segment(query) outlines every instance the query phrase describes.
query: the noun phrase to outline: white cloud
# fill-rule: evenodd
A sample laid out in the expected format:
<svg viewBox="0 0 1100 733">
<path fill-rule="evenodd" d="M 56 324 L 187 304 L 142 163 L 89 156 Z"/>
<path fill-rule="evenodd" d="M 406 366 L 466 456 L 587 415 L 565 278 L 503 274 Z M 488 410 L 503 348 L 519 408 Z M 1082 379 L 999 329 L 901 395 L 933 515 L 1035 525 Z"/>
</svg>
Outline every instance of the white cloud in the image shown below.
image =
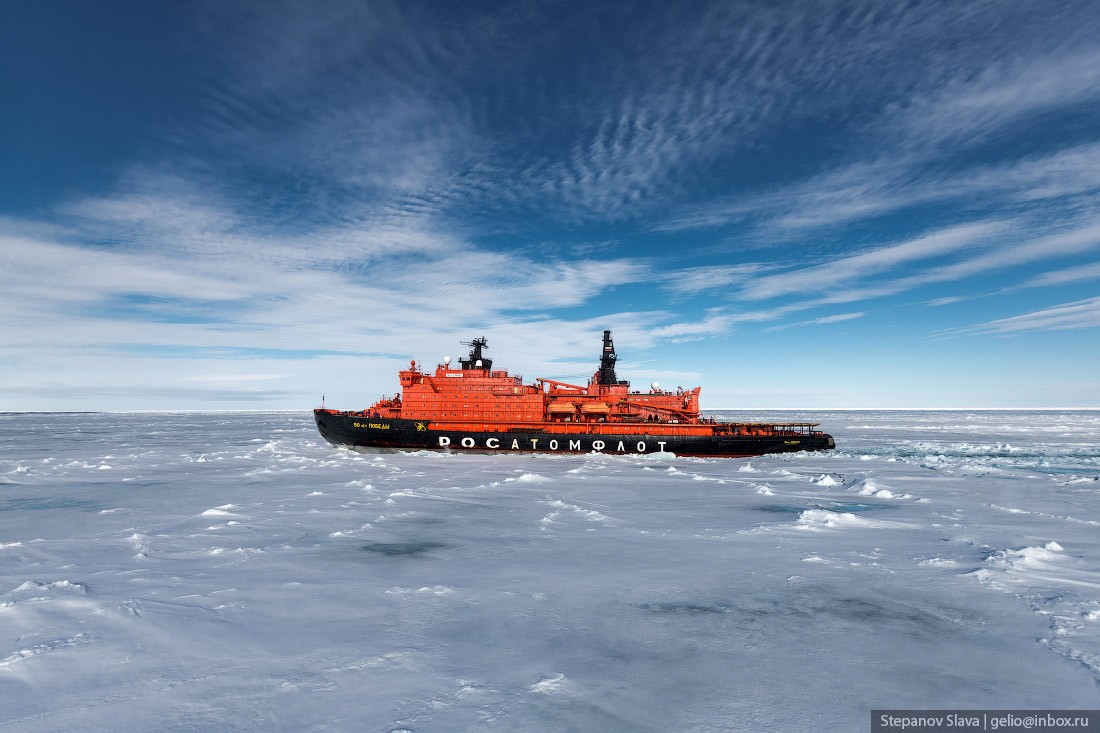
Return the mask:
<svg viewBox="0 0 1100 733">
<path fill-rule="evenodd" d="M 1020 284 L 1020 288 L 1031 287 L 1053 286 L 1092 280 L 1100 282 L 1100 262 L 1096 262 L 1044 273 Z"/>
<path fill-rule="evenodd" d="M 831 315 L 768 328 L 765 331 L 772 332 L 783 330 L 794 327 L 802 327 L 820 325 L 826 325 L 858 319 L 867 315 L 866 312 L 851 312 Z"/>
<path fill-rule="evenodd" d="M 959 253 L 973 247 L 988 246 L 991 238 L 1005 231 L 1008 222 L 988 221 L 945 228 L 917 238 L 896 244 L 867 250 L 858 254 L 834 259 L 818 265 L 758 277 L 744 285 L 738 297 L 753 300 L 769 299 L 794 294 L 820 293 L 863 278 L 934 257 Z"/>
<path fill-rule="evenodd" d="M 861 318 L 865 316 L 867 312 L 855 312 L 851 313 L 846 313 L 823 317 L 814 320 L 813 324 L 828 324 L 841 322 Z"/>
<path fill-rule="evenodd" d="M 895 123 L 898 134 L 908 146 L 919 147 L 949 143 L 967 145 L 1014 122 L 1049 110 L 1064 108 L 1080 102 L 1094 100 L 1100 95 L 1100 52 L 1093 48 L 1068 52 L 1057 52 L 1044 58 L 1020 57 L 988 66 L 976 77 L 965 76 L 934 91 L 914 98 L 901 110 Z"/>
<path fill-rule="evenodd" d="M 1076 256 L 1100 247 L 1100 223 L 1090 222 L 1073 229 L 1009 244 L 999 241 L 1011 223 L 992 221 L 945 229 L 927 236 L 816 265 L 758 278 L 746 285 L 737 298 L 759 300 L 797 295 L 811 296 L 784 307 L 783 312 L 868 300 L 893 295 L 932 284 L 957 281 L 999 270 L 1064 257 Z M 919 268 L 919 261 L 939 256 L 964 253 L 977 248 L 979 254 L 948 263 Z M 910 274 L 890 273 L 900 265 L 905 265 Z M 960 298 L 933 301 L 928 305 L 942 305 Z"/>
<path fill-rule="evenodd" d="M 719 265 L 684 268 L 668 273 L 662 288 L 672 294 L 691 295 L 710 290 L 726 288 L 743 283 L 762 272 L 775 268 L 762 262 L 736 265 Z"/>
<path fill-rule="evenodd" d="M 1010 333 L 1038 330 L 1042 331 L 1089 328 L 1100 327 L 1100 296 L 1088 299 L 1067 303 L 1036 311 L 988 322 L 965 330 L 971 333 Z"/>
<path fill-rule="evenodd" d="M 306 373 L 321 369 L 323 360 L 342 365 L 353 357 L 311 361 L 311 351 L 357 352 L 363 373 L 377 372 L 380 384 L 392 382 L 393 353 L 422 358 L 444 351 L 458 353 L 457 340 L 491 329 L 496 347 L 522 359 L 501 366 L 535 368 L 551 377 L 567 370 L 594 368 L 601 330 L 609 328 L 635 354 L 660 342 L 717 333 L 728 325 L 727 319 L 712 313 L 697 323 L 657 309 L 581 318 L 555 315 L 554 310 L 588 304 L 612 288 L 649 279 L 651 270 L 645 261 L 626 259 L 558 259 L 515 250 L 488 251 L 451 235 L 413 227 L 339 227 L 290 236 L 242 234 L 249 222 L 211 198 L 198 203 L 164 196 L 163 206 L 154 205 L 151 193 L 136 204 L 132 195 L 74 203 L 65 213 L 73 228 L 94 239 L 119 221 L 128 222 L 119 249 L 0 233 L 0 326 L 4 331 L 5 392 L 22 400 L 76 395 L 81 384 L 88 388 L 81 399 L 171 400 L 292 400 Z M 360 384 L 363 378 L 349 368 L 346 385 Z M 217 370 L 203 356 L 217 354 Z M 159 211 L 175 212 L 165 220 L 158 217 Z"/>
<path fill-rule="evenodd" d="M 734 323 L 739 319 L 735 316 L 723 312 L 719 309 L 711 309 L 702 321 L 676 323 L 652 329 L 653 337 L 662 340 L 666 339 L 675 342 L 680 342 L 698 339 L 707 336 L 715 336 L 727 333 Z"/>
<path fill-rule="evenodd" d="M 735 202 L 712 204 L 685 212 L 655 228 L 660 231 L 715 228 L 738 221 L 757 220 L 756 229 L 763 235 L 782 238 L 796 235 L 803 230 L 835 226 L 888 214 L 902 209 L 936 202 L 955 201 L 965 206 L 998 204 L 1004 208 L 1032 209 L 1039 204 L 1054 210 L 1094 207 L 1100 195 L 1100 144 L 1091 143 L 995 165 L 975 165 L 952 171 L 926 169 L 927 157 L 893 151 L 878 159 L 849 164 L 792 185 L 766 193 L 738 197 Z"/>
<path fill-rule="evenodd" d="M 926 305 L 937 307 L 943 306 L 966 300 L 967 296 L 948 296 L 944 297 L 933 299 L 926 302 Z"/>
<path fill-rule="evenodd" d="M 1077 255 L 1100 247 L 1100 222 L 1092 221 L 1069 230 L 999 247 L 995 250 L 960 262 L 941 266 L 913 276 L 899 280 L 896 284 L 906 289 L 919 285 L 963 279 L 970 276 L 995 270 L 1054 258 Z"/>
</svg>

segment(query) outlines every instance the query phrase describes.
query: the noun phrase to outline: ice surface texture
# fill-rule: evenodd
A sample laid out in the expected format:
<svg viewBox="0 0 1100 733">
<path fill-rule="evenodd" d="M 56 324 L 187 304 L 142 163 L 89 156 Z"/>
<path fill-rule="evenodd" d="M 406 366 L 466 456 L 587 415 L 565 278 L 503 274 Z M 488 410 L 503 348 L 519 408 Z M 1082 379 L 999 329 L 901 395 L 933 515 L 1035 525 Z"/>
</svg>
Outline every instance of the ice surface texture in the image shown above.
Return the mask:
<svg viewBox="0 0 1100 733">
<path fill-rule="evenodd" d="M 322 443 L 308 414 L 0 414 L 0 728 L 23 731 L 101 730 L 650 731 L 867 730 L 871 708 L 1095 708 L 1100 689 L 1100 412 L 878 413 L 815 414 L 837 439 L 838 451 L 729 460 L 638 456 L 358 454 Z M 802 420 L 806 415 L 769 412 L 761 419 Z"/>
</svg>

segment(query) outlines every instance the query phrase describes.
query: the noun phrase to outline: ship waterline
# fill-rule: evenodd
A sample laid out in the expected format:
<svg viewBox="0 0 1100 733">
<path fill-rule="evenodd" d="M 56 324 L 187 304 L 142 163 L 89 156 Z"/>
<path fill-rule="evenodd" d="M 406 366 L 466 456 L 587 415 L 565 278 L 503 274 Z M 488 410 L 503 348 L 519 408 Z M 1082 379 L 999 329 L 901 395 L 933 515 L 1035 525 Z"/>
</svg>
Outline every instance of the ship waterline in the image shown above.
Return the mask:
<svg viewBox="0 0 1100 733">
<path fill-rule="evenodd" d="M 686 431 L 648 432 L 603 430 L 599 432 L 552 432 L 544 428 L 523 429 L 514 427 L 503 430 L 437 429 L 422 421 L 368 419 L 363 413 L 316 409 L 315 418 L 321 435 L 331 443 L 359 449 L 406 450 L 442 450 L 562 453 L 581 453 L 598 452 L 624 454 L 671 453 L 682 455 L 735 457 L 806 450 L 823 450 L 835 447 L 832 437 L 814 430 L 809 423 L 772 424 L 724 423 L 744 428 L 740 434 L 723 435 L 705 434 L 694 435 Z"/>
</svg>

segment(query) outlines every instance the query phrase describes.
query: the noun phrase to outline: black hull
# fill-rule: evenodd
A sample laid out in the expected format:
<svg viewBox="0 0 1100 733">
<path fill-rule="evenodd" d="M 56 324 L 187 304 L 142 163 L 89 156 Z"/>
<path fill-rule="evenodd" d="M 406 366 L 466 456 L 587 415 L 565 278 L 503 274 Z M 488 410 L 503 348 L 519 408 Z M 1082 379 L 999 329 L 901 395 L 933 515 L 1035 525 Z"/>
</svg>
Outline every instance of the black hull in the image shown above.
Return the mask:
<svg viewBox="0 0 1100 733">
<path fill-rule="evenodd" d="M 428 421 L 370 418 L 361 415 L 315 410 L 315 419 L 321 436 L 334 445 L 352 448 L 387 450 L 442 450 L 488 452 L 644 454 L 664 451 L 680 455 L 722 457 L 744 457 L 775 453 L 827 450 L 835 447 L 833 437 L 822 433 L 791 435 L 739 436 L 685 436 L 648 434 L 640 424 L 638 434 L 616 435 L 581 433 L 550 433 L 537 430 L 477 431 L 435 430 Z"/>
</svg>

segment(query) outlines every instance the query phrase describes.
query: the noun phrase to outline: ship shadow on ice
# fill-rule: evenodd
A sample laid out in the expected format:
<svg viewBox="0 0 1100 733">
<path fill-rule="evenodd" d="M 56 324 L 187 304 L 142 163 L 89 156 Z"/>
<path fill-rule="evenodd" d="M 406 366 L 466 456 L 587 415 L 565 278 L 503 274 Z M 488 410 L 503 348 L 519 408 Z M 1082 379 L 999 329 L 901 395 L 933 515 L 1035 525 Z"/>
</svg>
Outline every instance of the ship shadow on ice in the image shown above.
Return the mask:
<svg viewBox="0 0 1100 733">
<path fill-rule="evenodd" d="M 431 541 L 415 542 L 374 543 L 362 546 L 360 549 L 367 552 L 389 557 L 408 556 L 420 556 L 447 546 L 443 543 Z"/>
</svg>

